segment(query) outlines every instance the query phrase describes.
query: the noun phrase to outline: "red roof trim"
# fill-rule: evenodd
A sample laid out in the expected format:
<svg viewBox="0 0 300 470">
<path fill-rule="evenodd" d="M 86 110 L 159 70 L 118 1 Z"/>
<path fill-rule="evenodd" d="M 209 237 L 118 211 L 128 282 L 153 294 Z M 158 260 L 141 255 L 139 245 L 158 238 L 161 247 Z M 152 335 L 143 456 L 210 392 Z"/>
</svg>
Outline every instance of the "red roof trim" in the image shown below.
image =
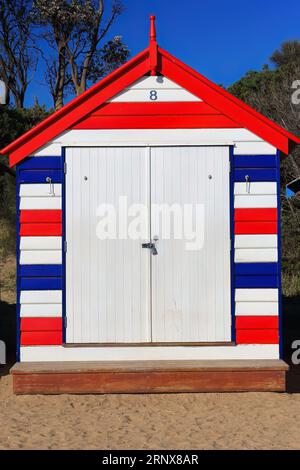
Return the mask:
<svg viewBox="0 0 300 470">
<path fill-rule="evenodd" d="M 159 47 L 159 53 L 162 58 L 162 69 L 165 75 L 190 91 L 197 96 L 201 98 L 212 106 L 221 111 L 235 121 L 240 123 L 241 127 L 245 127 L 286 154 L 289 154 L 289 140 L 296 144 L 300 143 L 300 139 L 287 131 L 250 107 L 243 102 L 232 95 L 180 61 Z"/>
<path fill-rule="evenodd" d="M 158 65 L 154 64 L 151 58 L 152 51 L 150 47 L 143 51 L 128 62 L 93 86 L 84 93 L 53 114 L 29 131 L 0 151 L 1 154 L 10 153 L 10 166 L 13 166 L 82 119 L 132 83 L 151 71 L 154 65 L 158 66 L 158 71 L 202 99 L 208 104 L 223 113 L 243 127 L 249 130 L 288 155 L 291 144 L 300 144 L 300 139 L 253 109 L 176 58 L 156 45 L 159 58 Z"/>
<path fill-rule="evenodd" d="M 258 112 L 254 109 L 241 100 L 237 98 L 226 90 L 217 85 L 198 72 L 187 65 L 166 51 L 159 47 L 159 51 L 162 55 L 171 60 L 175 64 L 180 67 L 184 69 L 185 71 L 199 79 L 215 90 L 217 92 L 226 97 L 244 109 L 252 114 L 257 118 L 262 120 L 273 127 L 286 136 L 297 143 L 300 143 L 300 138 L 291 133 L 273 121 L 262 114 Z"/>
</svg>

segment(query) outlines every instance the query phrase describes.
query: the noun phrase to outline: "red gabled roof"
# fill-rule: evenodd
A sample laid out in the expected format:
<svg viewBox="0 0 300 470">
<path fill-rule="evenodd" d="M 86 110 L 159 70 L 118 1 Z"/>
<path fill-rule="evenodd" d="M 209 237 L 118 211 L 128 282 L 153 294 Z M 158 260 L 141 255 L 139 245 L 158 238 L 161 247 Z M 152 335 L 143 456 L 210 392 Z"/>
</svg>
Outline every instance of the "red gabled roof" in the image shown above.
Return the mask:
<svg viewBox="0 0 300 470">
<path fill-rule="evenodd" d="M 73 127 L 80 121 L 97 109 L 107 101 L 137 80 L 148 74 L 153 75 L 160 74 L 172 80 L 193 94 L 243 128 L 247 129 L 283 152 L 288 154 L 291 147 L 300 143 L 300 139 L 250 107 L 232 95 L 174 57 L 164 50 L 157 46 L 155 34 L 154 17 L 151 17 L 151 31 L 149 47 L 137 55 L 128 62 L 106 77 L 26 133 L 1 150 L 0 154 L 10 154 L 10 166 L 15 165 L 63 132 Z"/>
</svg>

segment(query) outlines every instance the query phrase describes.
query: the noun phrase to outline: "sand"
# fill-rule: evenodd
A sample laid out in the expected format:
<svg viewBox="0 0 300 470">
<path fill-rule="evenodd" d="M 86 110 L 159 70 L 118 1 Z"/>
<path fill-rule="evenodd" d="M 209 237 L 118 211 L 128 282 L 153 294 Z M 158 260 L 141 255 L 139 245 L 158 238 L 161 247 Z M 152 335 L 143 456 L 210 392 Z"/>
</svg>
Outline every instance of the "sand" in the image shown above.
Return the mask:
<svg viewBox="0 0 300 470">
<path fill-rule="evenodd" d="M 16 396 L 12 394 L 12 376 L 6 375 L 0 378 L 0 449 L 146 449 L 300 449 L 300 366 L 296 366 L 294 374 L 288 374 L 288 390 L 297 392 L 293 394 L 259 393 L 215 394 L 125 395 L 104 395 Z M 11 363 L 14 363 L 15 339 L 15 295 L 11 288 L 14 275 L 14 260 L 7 260 L 3 285 L 0 303 L 0 326 L 1 338 L 6 342 Z M 286 360 L 290 363 L 292 341 L 300 338 L 299 310 L 300 298 L 284 299 L 284 343 L 286 354 Z"/>
<path fill-rule="evenodd" d="M 300 394 L 255 393 L 219 394 L 119 395 L 104 395 L 16 396 L 12 394 L 12 383 L 11 376 L 5 376 L 0 379 L 0 449 L 7 449 L 171 449 L 300 449 L 300 430 L 299 426 L 300 406 Z"/>
</svg>

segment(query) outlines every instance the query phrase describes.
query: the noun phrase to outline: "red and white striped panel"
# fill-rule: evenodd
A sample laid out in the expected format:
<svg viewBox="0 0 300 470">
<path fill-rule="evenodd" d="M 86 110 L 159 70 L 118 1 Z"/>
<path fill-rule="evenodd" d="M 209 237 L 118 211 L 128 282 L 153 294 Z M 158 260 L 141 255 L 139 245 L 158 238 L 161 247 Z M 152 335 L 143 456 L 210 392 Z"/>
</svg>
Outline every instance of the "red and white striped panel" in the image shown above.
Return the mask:
<svg viewBox="0 0 300 470">
<path fill-rule="evenodd" d="M 54 184 L 51 188 L 51 195 L 49 184 L 20 184 L 20 243 L 19 247 L 20 251 L 19 261 L 20 265 L 53 265 L 62 263 L 62 221 L 61 198 L 61 184 Z M 20 340 L 21 346 L 33 346 L 62 345 L 62 291 L 58 290 L 22 290 L 20 294 L 20 309 L 21 325 Z"/>
<path fill-rule="evenodd" d="M 278 263 L 278 223 L 277 200 L 277 184 L 273 182 L 253 182 L 249 185 L 245 183 L 234 183 L 234 255 L 235 263 Z M 278 321 L 279 305 L 279 289 L 250 289 L 235 289 L 236 344 L 279 344 L 279 325 Z"/>
</svg>

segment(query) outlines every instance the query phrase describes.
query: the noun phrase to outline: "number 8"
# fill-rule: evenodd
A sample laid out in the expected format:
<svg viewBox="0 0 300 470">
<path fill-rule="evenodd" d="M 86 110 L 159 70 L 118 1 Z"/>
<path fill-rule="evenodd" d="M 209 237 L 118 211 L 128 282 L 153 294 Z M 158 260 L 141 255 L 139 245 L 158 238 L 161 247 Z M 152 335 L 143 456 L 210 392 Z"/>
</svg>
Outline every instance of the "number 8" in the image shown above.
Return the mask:
<svg viewBox="0 0 300 470">
<path fill-rule="evenodd" d="M 155 101 L 156 101 L 158 97 L 157 95 L 157 91 L 155 90 L 151 90 L 150 93 L 150 100 Z"/>
</svg>

